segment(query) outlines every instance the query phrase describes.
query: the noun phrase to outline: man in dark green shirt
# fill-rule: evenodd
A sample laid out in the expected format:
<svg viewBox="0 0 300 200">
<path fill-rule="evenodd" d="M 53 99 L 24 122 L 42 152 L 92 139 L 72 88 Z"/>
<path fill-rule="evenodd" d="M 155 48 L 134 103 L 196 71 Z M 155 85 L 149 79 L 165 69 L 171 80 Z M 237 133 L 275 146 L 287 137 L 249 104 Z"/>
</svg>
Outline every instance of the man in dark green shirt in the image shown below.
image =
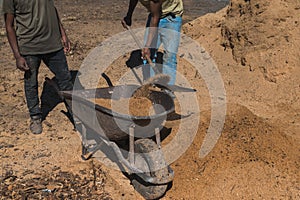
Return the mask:
<svg viewBox="0 0 300 200">
<path fill-rule="evenodd" d="M 38 134 L 42 133 L 41 111 L 39 103 L 38 90 L 38 71 L 42 60 L 48 68 L 54 73 L 58 81 L 58 85 L 61 90 L 72 90 L 73 86 L 64 51 L 66 52 L 70 50 L 70 43 L 63 27 L 59 19 L 53 0 L 0 0 L 5 22 L 8 40 L 16 60 L 16 64 L 17 68 L 24 72 L 25 95 L 31 119 L 30 129 L 34 134 Z"/>
</svg>

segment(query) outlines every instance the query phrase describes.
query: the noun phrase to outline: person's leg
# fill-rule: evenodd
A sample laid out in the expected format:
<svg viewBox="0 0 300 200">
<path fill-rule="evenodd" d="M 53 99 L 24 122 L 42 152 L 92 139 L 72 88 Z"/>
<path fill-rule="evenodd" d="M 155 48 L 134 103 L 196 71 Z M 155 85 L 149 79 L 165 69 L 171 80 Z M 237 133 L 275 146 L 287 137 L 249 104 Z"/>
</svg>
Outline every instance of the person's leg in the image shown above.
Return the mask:
<svg viewBox="0 0 300 200">
<path fill-rule="evenodd" d="M 38 56 L 23 56 L 26 60 L 27 65 L 29 66 L 30 70 L 26 71 L 24 75 L 24 83 L 25 95 L 29 112 L 31 118 L 37 118 L 41 116 L 41 110 L 39 106 L 38 87 L 38 71 L 40 66 L 41 60 Z"/>
<path fill-rule="evenodd" d="M 56 52 L 51 53 L 43 55 L 42 59 L 43 61 L 54 75 L 55 75 L 59 89 L 59 90 L 64 91 L 73 90 L 73 86 L 71 74 L 68 68 L 67 60 L 65 55 L 63 49 Z M 73 124 L 75 126 L 74 122 L 74 118 L 72 112 L 72 111 L 68 104 L 62 99 L 63 100 L 68 111 L 67 116 Z"/>
<path fill-rule="evenodd" d="M 67 60 L 63 50 L 59 50 L 59 51 L 43 55 L 43 61 L 55 76 L 57 80 L 58 86 L 60 90 L 72 90 L 73 88 L 73 86 L 71 74 L 68 68 Z"/>
<path fill-rule="evenodd" d="M 29 66 L 30 70 L 26 71 L 24 75 L 24 83 L 25 95 L 28 108 L 29 112 L 31 118 L 30 129 L 33 134 L 38 134 L 42 133 L 42 128 L 41 117 L 42 115 L 41 110 L 39 105 L 38 88 L 38 71 L 40 66 L 41 60 L 39 56 L 23 56 L 26 60 L 27 65 Z"/>
<path fill-rule="evenodd" d="M 168 16 L 160 20 L 159 27 L 159 33 L 163 46 L 164 50 L 163 63 L 163 74 L 169 74 L 171 79 L 169 83 L 170 85 L 174 85 L 176 80 L 177 60 L 177 54 L 180 41 L 180 34 L 182 23 L 182 18 L 178 16 L 174 19 L 172 16 Z"/>
</svg>

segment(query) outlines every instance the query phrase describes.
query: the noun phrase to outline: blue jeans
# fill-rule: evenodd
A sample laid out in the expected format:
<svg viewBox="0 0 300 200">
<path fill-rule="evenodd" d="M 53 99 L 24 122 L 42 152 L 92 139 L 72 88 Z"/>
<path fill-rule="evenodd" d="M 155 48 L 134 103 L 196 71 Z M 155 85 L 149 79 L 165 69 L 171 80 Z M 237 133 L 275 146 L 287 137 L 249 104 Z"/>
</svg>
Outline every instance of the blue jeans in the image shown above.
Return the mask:
<svg viewBox="0 0 300 200">
<path fill-rule="evenodd" d="M 68 69 L 67 61 L 63 49 L 52 53 L 37 55 L 22 55 L 26 60 L 28 66 L 29 66 L 30 70 L 26 71 L 24 75 L 24 82 L 25 94 L 30 116 L 32 118 L 40 118 L 42 115 L 41 109 L 39 104 L 38 87 L 38 71 L 42 60 L 52 73 L 53 72 L 58 81 L 58 87 L 62 90 L 73 90 L 73 85 L 71 79 L 71 75 Z"/>
<path fill-rule="evenodd" d="M 151 56 L 155 58 L 156 51 L 162 43 L 164 49 L 162 73 L 170 75 L 170 80 L 169 84 L 174 85 L 176 80 L 177 60 L 177 54 L 180 41 L 180 34 L 182 23 L 182 17 L 180 16 L 173 17 L 169 15 L 164 18 L 160 19 L 158 28 L 158 34 L 156 40 L 151 46 L 154 50 L 151 51 Z M 155 74 L 151 68 L 147 67 L 143 67 L 143 74 L 144 80 Z M 151 15 L 149 15 L 146 27 L 149 27 L 150 22 L 151 18 Z M 145 40 L 147 37 L 147 30 L 145 36 Z"/>
</svg>

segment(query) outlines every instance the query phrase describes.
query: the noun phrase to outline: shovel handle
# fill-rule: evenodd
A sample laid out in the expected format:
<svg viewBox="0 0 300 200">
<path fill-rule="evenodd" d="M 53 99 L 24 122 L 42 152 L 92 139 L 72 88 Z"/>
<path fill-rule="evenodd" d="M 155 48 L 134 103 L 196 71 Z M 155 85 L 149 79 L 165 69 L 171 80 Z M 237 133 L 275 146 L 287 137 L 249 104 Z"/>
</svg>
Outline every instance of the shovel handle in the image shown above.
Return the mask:
<svg viewBox="0 0 300 200">
<path fill-rule="evenodd" d="M 133 38 L 140 49 L 143 49 L 143 46 L 139 40 L 136 35 L 132 30 L 130 27 L 130 26 L 127 25 L 126 27 L 127 29 L 130 33 Z M 159 72 L 155 66 L 154 65 L 152 61 L 149 56 L 145 55 L 147 56 L 145 56 L 147 61 L 154 70 L 157 74 Z"/>
</svg>

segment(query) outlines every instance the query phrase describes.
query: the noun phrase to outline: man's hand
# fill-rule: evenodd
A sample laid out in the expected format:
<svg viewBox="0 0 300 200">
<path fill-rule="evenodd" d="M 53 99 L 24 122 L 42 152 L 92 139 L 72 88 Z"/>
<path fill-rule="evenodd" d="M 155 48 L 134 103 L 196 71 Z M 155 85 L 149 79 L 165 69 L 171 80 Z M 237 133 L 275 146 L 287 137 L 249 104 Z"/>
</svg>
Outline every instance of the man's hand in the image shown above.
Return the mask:
<svg viewBox="0 0 300 200">
<path fill-rule="evenodd" d="M 150 49 L 151 48 L 143 48 L 142 51 L 142 58 L 146 60 L 150 59 L 151 54 Z"/>
<path fill-rule="evenodd" d="M 21 57 L 17 57 L 16 60 L 16 65 L 18 69 L 22 71 L 26 71 L 30 69 L 29 68 L 24 57 L 20 56 Z"/>
<path fill-rule="evenodd" d="M 123 27 L 127 29 L 129 25 L 130 27 L 132 24 L 132 15 L 134 11 L 136 6 L 137 6 L 138 0 L 131 0 L 129 1 L 129 5 L 128 9 L 127 14 L 123 19 L 121 22 L 123 26 Z"/>
<path fill-rule="evenodd" d="M 127 29 L 129 25 L 130 27 L 132 25 L 132 21 L 131 17 L 127 16 L 126 17 L 125 16 L 121 22 L 123 26 L 123 27 Z"/>
<path fill-rule="evenodd" d="M 63 34 L 62 38 L 62 42 L 64 47 L 64 52 L 66 53 L 70 51 L 71 49 L 71 44 L 67 36 L 65 35 L 67 34 Z"/>
</svg>

